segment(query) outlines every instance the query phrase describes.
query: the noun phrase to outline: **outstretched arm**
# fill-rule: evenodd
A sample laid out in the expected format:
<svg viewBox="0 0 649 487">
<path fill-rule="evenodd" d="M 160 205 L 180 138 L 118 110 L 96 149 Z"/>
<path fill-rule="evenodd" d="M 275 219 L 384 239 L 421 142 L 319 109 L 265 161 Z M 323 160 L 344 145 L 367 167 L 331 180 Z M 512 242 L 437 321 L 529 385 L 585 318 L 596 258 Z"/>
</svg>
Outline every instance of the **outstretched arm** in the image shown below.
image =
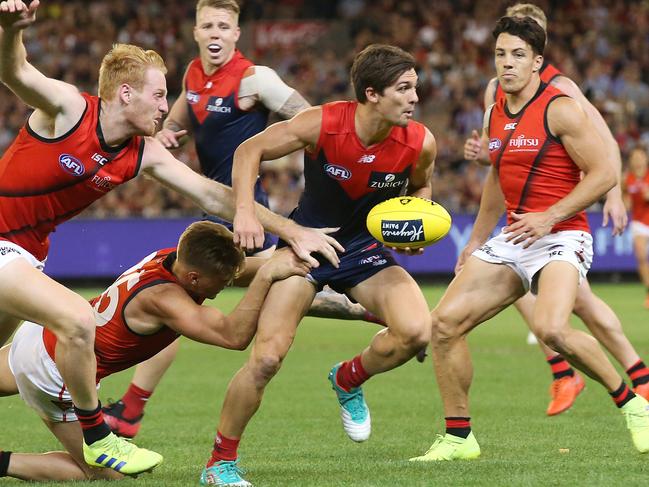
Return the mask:
<svg viewBox="0 0 649 487">
<path fill-rule="evenodd" d="M 34 23 L 39 1 L 33 0 L 27 5 L 21 0 L 0 2 L 0 80 L 12 90 L 22 101 L 36 109 L 30 120 L 33 129 L 40 135 L 54 137 L 67 132 L 80 118 L 85 108 L 85 101 L 74 86 L 45 76 L 27 61 L 27 55 L 22 39 L 22 30 Z"/>
<path fill-rule="evenodd" d="M 208 213 L 230 221 L 235 217 L 233 189 L 198 174 L 179 161 L 154 138 L 147 138 L 141 167 L 143 172 L 170 188 L 189 198 Z M 303 227 L 288 219 L 272 212 L 268 209 L 256 203 L 253 206 L 256 217 L 263 226 L 289 243 L 299 257 L 317 268 L 318 262 L 310 254 L 314 252 L 320 253 L 337 267 L 339 260 L 335 250 L 344 250 L 336 240 L 327 235 L 332 229 L 312 229 Z"/>
<path fill-rule="evenodd" d="M 162 323 L 179 333 L 193 340 L 230 349 L 243 350 L 248 346 L 256 330 L 260 310 L 272 283 L 294 275 L 306 276 L 309 267 L 288 248 L 278 251 L 258 270 L 245 295 L 232 312 L 226 315 L 214 307 L 197 305 L 180 286 L 175 284 L 155 286 L 142 292 L 133 300 L 141 313 L 146 316 L 146 321 Z M 144 318 L 139 316 L 140 321 Z"/>
</svg>

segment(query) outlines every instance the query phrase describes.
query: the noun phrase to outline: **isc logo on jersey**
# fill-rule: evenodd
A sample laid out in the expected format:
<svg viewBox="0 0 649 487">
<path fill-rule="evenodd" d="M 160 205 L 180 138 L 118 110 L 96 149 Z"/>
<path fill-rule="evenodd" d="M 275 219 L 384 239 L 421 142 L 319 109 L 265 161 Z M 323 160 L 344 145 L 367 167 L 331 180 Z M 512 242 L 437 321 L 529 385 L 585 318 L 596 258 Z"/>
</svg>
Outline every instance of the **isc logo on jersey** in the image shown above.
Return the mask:
<svg viewBox="0 0 649 487">
<path fill-rule="evenodd" d="M 329 164 L 324 165 L 324 169 L 328 176 L 334 179 L 341 181 L 350 179 L 352 175 L 351 171 L 341 166 Z"/>
<path fill-rule="evenodd" d="M 81 176 L 85 173 L 85 169 L 82 163 L 78 159 L 71 155 L 67 154 L 60 154 L 59 159 L 59 163 L 62 168 L 68 173 L 74 176 Z"/>
<path fill-rule="evenodd" d="M 206 107 L 206 110 L 211 112 L 226 113 L 231 113 L 232 108 L 228 106 L 222 106 L 223 102 L 223 98 L 219 97 L 210 97 L 210 98 Z"/>
</svg>

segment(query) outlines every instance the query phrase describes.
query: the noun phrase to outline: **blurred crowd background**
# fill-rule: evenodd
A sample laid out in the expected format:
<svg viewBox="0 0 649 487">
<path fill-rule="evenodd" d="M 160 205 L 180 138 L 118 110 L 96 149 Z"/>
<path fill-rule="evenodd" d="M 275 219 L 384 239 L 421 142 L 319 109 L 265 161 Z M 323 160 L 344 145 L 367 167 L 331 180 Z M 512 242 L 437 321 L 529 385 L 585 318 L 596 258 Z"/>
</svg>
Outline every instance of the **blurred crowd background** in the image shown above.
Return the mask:
<svg viewBox="0 0 649 487">
<path fill-rule="evenodd" d="M 493 75 L 491 27 L 513 1 L 474 0 L 242 0 L 240 50 L 257 64 L 269 66 L 314 104 L 341 99 L 354 99 L 347 76 L 353 55 L 373 41 L 397 45 L 413 53 L 418 61 L 420 104 L 415 118 L 426 124 L 437 138 L 438 152 L 434 181 L 434 198 L 453 212 L 473 212 L 477 211 L 485 169 L 463 160 L 462 151 L 465 138 L 482 125 L 482 92 Z M 576 82 L 605 117 L 622 150 L 623 161 L 633 147 L 649 143 L 649 1 L 594 0 L 536 1 L 548 16 L 549 43 L 545 56 Z M 126 42 L 157 50 L 167 62 L 170 106 L 180 91 L 185 67 L 198 52 L 192 35 L 195 2 L 186 0 L 42 1 L 37 23 L 24 32 L 29 60 L 47 75 L 72 83 L 94 94 L 101 59 L 114 42 Z M 143 179 L 108 194 L 83 215 L 95 217 L 150 217 L 200 215 L 190 202 Z M 264 164 L 262 176 L 274 209 L 285 214 L 293 208 L 301 191 L 301 158 L 294 156 Z M 2 85 L 0 89 L 0 150 L 5 150 L 29 116 L 29 109 Z M 192 168 L 198 167 L 191 142 L 176 154 Z"/>
</svg>

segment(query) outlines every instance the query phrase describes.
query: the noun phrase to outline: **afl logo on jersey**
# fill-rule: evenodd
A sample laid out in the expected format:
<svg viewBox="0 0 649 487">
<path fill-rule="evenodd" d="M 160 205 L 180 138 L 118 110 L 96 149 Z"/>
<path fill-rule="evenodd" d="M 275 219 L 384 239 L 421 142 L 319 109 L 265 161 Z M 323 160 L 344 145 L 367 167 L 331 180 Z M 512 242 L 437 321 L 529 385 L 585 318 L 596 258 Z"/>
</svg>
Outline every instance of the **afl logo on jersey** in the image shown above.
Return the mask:
<svg viewBox="0 0 649 487">
<path fill-rule="evenodd" d="M 82 176 L 85 171 L 83 164 L 76 158 L 68 154 L 61 154 L 59 157 L 59 164 L 65 171 L 74 176 Z"/>
<path fill-rule="evenodd" d="M 502 145 L 501 139 L 493 138 L 489 140 L 489 147 L 488 145 L 489 151 L 499 150 Z"/>
<path fill-rule="evenodd" d="M 332 178 L 340 181 L 349 180 L 352 175 L 351 171 L 343 167 L 331 164 L 326 164 L 324 167 L 325 172 Z"/>
<path fill-rule="evenodd" d="M 198 103 L 200 99 L 200 95 L 197 93 L 192 91 L 188 91 L 186 94 L 186 98 L 189 104 L 194 104 Z"/>
</svg>

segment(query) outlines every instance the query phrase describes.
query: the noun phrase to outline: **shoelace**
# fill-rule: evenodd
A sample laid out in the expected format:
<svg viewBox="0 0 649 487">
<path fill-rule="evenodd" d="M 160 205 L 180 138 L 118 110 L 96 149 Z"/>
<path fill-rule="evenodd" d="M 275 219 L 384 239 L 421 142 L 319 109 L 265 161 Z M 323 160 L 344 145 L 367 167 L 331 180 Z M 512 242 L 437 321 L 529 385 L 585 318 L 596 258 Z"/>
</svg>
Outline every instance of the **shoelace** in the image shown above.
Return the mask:
<svg viewBox="0 0 649 487">
<path fill-rule="evenodd" d="M 213 465 L 212 468 L 216 468 L 220 477 L 224 480 L 228 482 L 236 482 L 241 480 L 241 477 L 246 471 L 238 467 L 238 460 L 234 461 L 226 461 Z"/>
<path fill-rule="evenodd" d="M 119 460 L 125 460 L 131 456 L 135 452 L 136 447 L 130 443 L 126 441 L 121 439 L 115 435 L 116 440 L 110 442 L 109 447 L 112 451 L 111 450 L 110 456 L 115 457 L 120 457 Z"/>
<path fill-rule="evenodd" d="M 439 434 L 437 434 L 434 442 L 431 447 L 427 450 L 424 456 L 431 452 L 439 446 L 444 440 L 444 436 Z"/>
</svg>

